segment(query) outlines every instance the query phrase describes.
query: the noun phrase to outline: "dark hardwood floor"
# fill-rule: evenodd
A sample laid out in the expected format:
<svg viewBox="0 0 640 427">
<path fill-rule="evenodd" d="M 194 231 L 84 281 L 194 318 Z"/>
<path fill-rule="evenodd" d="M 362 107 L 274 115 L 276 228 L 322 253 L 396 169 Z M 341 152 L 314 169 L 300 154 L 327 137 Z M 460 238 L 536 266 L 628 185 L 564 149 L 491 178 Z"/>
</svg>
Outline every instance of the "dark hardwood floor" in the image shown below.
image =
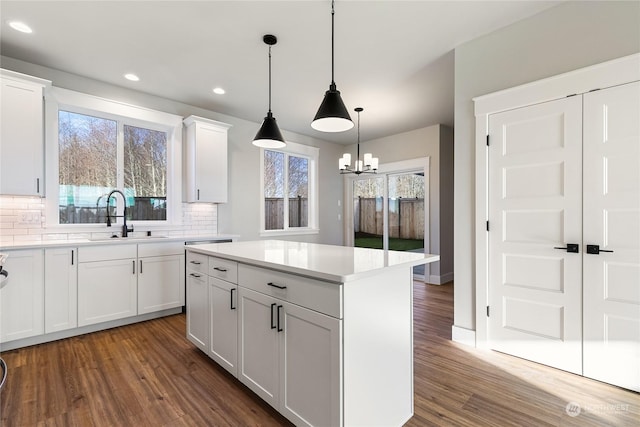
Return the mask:
<svg viewBox="0 0 640 427">
<path fill-rule="evenodd" d="M 0 395 L 1 426 L 265 426 L 290 425 L 286 420 L 186 340 L 184 314 L 2 353 L 9 367 L 9 380 Z M 415 304 L 415 414 L 406 426 L 640 426 L 640 394 L 495 352 L 479 350 L 450 341 L 453 318 L 453 284 L 434 286 L 416 282 L 414 286 Z M 573 418 L 565 408 L 572 402 L 580 405 L 581 412 Z"/>
</svg>

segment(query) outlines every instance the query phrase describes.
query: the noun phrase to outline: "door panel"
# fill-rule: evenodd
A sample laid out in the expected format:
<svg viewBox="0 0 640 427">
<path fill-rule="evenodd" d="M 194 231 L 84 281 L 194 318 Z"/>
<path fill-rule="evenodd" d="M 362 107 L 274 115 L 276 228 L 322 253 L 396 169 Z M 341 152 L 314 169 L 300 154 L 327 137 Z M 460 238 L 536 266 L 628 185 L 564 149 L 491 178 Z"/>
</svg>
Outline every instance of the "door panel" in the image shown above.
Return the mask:
<svg viewBox="0 0 640 427">
<path fill-rule="evenodd" d="M 557 248 L 569 243 L 580 243 L 582 232 L 581 220 L 582 210 L 582 140 L 581 117 L 582 108 L 580 96 L 559 100 L 491 115 L 489 119 L 490 136 L 489 159 L 489 299 L 490 303 L 489 338 L 493 349 L 576 373 L 582 373 L 581 255 Z"/>
<path fill-rule="evenodd" d="M 640 82 L 584 94 L 584 244 L 599 245 L 600 250 L 614 251 L 584 255 L 584 375 L 640 392 L 640 119 Z"/>
</svg>

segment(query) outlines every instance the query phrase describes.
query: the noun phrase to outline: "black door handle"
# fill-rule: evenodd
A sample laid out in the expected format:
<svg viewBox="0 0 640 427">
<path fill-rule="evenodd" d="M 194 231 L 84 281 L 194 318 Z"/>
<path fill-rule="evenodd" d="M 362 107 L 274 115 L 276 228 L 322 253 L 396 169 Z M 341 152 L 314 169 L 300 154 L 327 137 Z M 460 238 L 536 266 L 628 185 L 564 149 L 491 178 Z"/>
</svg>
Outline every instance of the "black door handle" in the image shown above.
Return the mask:
<svg viewBox="0 0 640 427">
<path fill-rule="evenodd" d="M 566 252 L 571 253 L 579 253 L 579 245 L 577 244 L 568 243 L 567 242 L 566 247 L 554 247 L 554 249 L 566 250 Z"/>
<path fill-rule="evenodd" d="M 278 332 L 282 332 L 283 330 L 280 325 L 280 309 L 284 308 L 283 307 L 282 305 L 278 305 L 277 308 L 277 330 Z"/>
<path fill-rule="evenodd" d="M 274 325 L 274 308 L 276 305 L 276 303 L 272 303 L 271 306 L 271 329 L 276 329 L 276 325 Z"/>
<path fill-rule="evenodd" d="M 596 255 L 600 253 L 601 252 L 605 252 L 612 253 L 615 251 L 611 250 L 606 250 L 600 249 L 599 245 L 587 245 L 587 253 L 590 254 L 594 254 Z"/>
<path fill-rule="evenodd" d="M 236 290 L 236 288 L 231 288 L 230 291 L 230 308 L 231 310 L 235 310 L 236 308 L 234 305 L 234 300 L 233 295 L 234 297 L 234 293 Z"/>
</svg>

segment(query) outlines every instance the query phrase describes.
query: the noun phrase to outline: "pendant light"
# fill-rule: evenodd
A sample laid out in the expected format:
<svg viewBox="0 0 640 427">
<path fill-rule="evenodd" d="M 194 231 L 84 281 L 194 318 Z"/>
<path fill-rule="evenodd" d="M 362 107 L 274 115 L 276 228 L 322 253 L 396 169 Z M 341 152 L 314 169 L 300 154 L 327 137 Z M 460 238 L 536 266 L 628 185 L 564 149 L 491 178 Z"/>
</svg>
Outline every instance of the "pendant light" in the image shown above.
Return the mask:
<svg viewBox="0 0 640 427">
<path fill-rule="evenodd" d="M 269 46 L 269 103 L 267 116 L 265 117 L 261 127 L 258 131 L 253 141 L 253 145 L 265 148 L 281 148 L 287 145 L 277 125 L 276 120 L 273 116 L 271 109 L 271 47 L 277 43 L 277 38 L 273 35 L 268 34 L 263 36 L 263 42 Z"/>
<path fill-rule="evenodd" d="M 335 13 L 334 6 L 334 1 L 332 0 L 331 13 L 331 83 L 328 91 L 326 91 L 324 98 L 311 124 L 312 128 L 324 132 L 341 132 L 351 129 L 354 125 L 334 81 L 334 17 Z"/>
<path fill-rule="evenodd" d="M 371 153 L 365 153 L 363 160 L 360 160 L 360 114 L 364 109 L 358 106 L 354 111 L 356 111 L 358 115 L 357 140 L 357 157 L 353 169 L 351 166 L 351 154 L 347 153 L 343 154 L 343 157 L 339 159 L 339 169 L 341 174 L 347 174 L 352 173 L 358 175 L 365 173 L 376 173 L 377 169 L 378 169 L 379 159 L 373 157 Z"/>
</svg>

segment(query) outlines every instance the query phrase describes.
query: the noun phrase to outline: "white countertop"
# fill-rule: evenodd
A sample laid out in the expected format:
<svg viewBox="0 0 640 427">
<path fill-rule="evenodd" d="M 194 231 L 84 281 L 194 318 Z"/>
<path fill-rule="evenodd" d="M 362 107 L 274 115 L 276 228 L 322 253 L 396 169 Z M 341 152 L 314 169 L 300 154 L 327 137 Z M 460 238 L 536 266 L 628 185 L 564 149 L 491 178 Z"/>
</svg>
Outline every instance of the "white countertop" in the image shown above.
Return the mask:
<svg viewBox="0 0 640 427">
<path fill-rule="evenodd" d="M 9 243 L 0 243 L 0 250 L 37 249 L 41 248 L 64 247 L 74 247 L 104 245 L 122 244 L 126 244 L 175 242 L 177 241 L 190 242 L 217 240 L 222 240 L 238 238 L 238 235 L 212 235 L 182 236 L 153 236 L 143 236 L 139 237 L 113 238 L 108 237 L 92 239 L 59 239 L 36 241 L 24 241 Z"/>
<path fill-rule="evenodd" d="M 237 242 L 206 244 L 189 246 L 188 250 L 214 256 L 245 263 L 283 271 L 322 279 L 334 282 L 346 282 L 373 275 L 379 270 L 387 268 L 403 267 L 407 268 L 440 260 L 439 255 L 351 247 L 273 240 Z"/>
</svg>

